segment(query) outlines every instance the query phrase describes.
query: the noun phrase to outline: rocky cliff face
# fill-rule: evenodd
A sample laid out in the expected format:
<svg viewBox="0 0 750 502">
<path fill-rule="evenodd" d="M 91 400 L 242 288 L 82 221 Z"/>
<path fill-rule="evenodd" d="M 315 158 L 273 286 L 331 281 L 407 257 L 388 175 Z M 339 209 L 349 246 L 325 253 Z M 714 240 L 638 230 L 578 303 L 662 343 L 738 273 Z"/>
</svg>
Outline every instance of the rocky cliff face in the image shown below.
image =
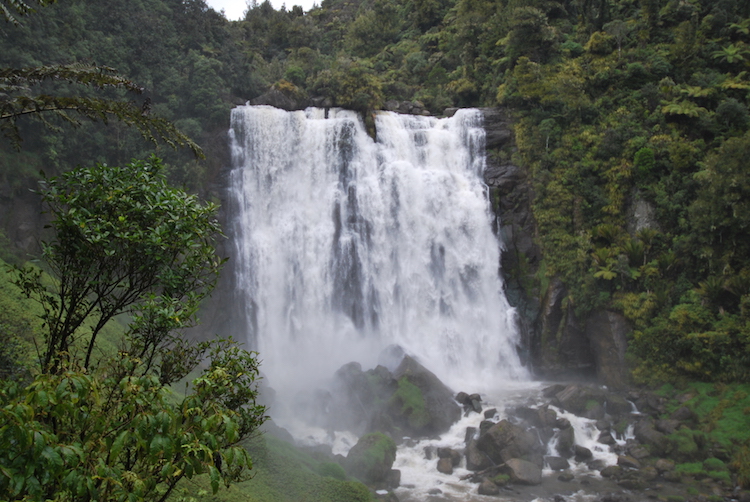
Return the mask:
<svg viewBox="0 0 750 502">
<path fill-rule="evenodd" d="M 525 168 L 514 164 L 509 160 L 515 148 L 511 120 L 500 108 L 483 109 L 487 142 L 487 163 L 485 181 L 489 188 L 493 209 L 497 217 L 496 230 L 504 245 L 501 263 L 508 300 L 518 311 L 523 343 L 521 350 L 526 361 L 540 378 L 597 378 L 601 383 L 618 388 L 626 385 L 627 375 L 624 358 L 627 343 L 626 336 L 630 328 L 622 316 L 614 312 L 596 311 L 583 320 L 577 317 L 568 299 L 568 291 L 560 279 L 544 277 L 542 252 L 535 242 L 537 230 L 531 208 L 534 193 Z"/>
</svg>

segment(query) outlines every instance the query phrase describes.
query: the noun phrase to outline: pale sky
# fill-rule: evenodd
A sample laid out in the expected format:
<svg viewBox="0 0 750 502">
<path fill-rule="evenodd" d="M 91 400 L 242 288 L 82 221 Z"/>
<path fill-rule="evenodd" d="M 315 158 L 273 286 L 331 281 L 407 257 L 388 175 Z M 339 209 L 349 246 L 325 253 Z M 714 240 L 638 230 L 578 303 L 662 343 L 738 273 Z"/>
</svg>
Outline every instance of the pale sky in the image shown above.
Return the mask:
<svg viewBox="0 0 750 502">
<path fill-rule="evenodd" d="M 224 10 L 227 19 L 232 20 L 238 20 L 244 17 L 244 14 L 247 9 L 247 0 L 206 0 L 207 4 L 215 10 L 218 11 Z M 299 5 L 303 7 L 304 11 L 308 11 L 315 4 L 320 5 L 320 0 L 269 0 L 277 11 L 281 6 L 285 4 L 288 11 L 295 5 Z M 258 0 L 258 3 L 262 3 L 263 0 Z"/>
</svg>

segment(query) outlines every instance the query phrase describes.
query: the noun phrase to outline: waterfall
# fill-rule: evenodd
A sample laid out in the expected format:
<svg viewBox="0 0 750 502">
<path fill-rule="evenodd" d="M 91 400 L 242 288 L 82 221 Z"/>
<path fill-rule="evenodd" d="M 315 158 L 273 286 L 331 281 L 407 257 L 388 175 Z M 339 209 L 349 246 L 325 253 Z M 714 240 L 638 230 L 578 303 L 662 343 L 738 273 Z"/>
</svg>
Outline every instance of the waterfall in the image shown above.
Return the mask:
<svg viewBox="0 0 750 502">
<path fill-rule="evenodd" d="M 377 143 L 367 133 L 358 115 L 351 111 L 312 109 L 288 112 L 266 106 L 239 106 L 232 111 L 230 130 L 233 166 L 230 176 L 230 204 L 233 209 L 231 236 L 236 247 L 232 261 L 249 347 L 259 351 L 264 374 L 278 391 L 316 385 L 344 364 L 354 360 L 373 368 L 384 348 L 396 344 L 415 356 L 453 389 L 470 388 L 527 377 L 516 352 L 518 340 L 514 311 L 504 297 L 499 268 L 500 245 L 491 229 L 492 218 L 482 177 L 485 159 L 481 112 L 463 109 L 451 118 L 416 117 L 386 112 L 376 114 Z"/>
</svg>

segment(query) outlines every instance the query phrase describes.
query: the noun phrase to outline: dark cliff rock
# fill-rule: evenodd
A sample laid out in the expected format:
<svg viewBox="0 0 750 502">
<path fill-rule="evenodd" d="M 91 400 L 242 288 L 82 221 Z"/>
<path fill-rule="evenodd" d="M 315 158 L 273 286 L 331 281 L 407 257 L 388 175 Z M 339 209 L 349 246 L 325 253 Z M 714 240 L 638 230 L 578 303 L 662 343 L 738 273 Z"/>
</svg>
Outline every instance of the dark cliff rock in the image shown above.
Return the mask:
<svg viewBox="0 0 750 502">
<path fill-rule="evenodd" d="M 268 105 L 288 111 L 302 110 L 311 105 L 308 100 L 292 96 L 277 89 L 271 88 L 265 93 L 250 101 L 249 103 L 253 105 Z"/>
<path fill-rule="evenodd" d="M 594 355 L 596 367 L 596 372 L 599 382 L 613 389 L 624 389 L 628 383 L 628 371 L 625 362 L 625 354 L 627 347 L 627 334 L 632 330 L 629 324 L 622 314 L 610 311 L 595 311 L 588 318 L 586 324 L 586 335 L 590 342 Z"/>
<path fill-rule="evenodd" d="M 600 382 L 613 388 L 622 388 L 626 385 L 628 373 L 624 359 L 627 342 L 626 335 L 631 329 L 622 315 L 608 311 L 596 311 L 581 319 L 577 317 L 572 304 L 566 300 L 569 294 L 564 284 L 558 278 L 552 278 L 543 291 L 539 272 L 543 257 L 535 241 L 537 230 L 531 207 L 534 193 L 526 168 L 515 165 L 509 160 L 515 148 L 512 121 L 504 110 L 495 108 L 482 109 L 486 136 L 487 161 L 484 179 L 489 188 L 492 207 L 497 218 L 496 229 L 504 248 L 500 262 L 508 300 L 518 311 L 522 342 L 521 353 L 537 375 L 546 378 L 597 378 Z M 649 226 L 640 221 L 639 226 Z"/>
<path fill-rule="evenodd" d="M 538 336 L 537 322 L 540 306 L 540 294 L 535 277 L 541 262 L 541 251 L 534 241 L 536 226 L 531 210 L 533 191 L 524 167 L 514 165 L 508 160 L 515 147 L 511 120 L 503 110 L 492 108 L 482 109 L 486 136 L 487 161 L 484 178 L 489 189 L 493 209 L 497 218 L 495 229 L 502 241 L 504 250 L 501 257 L 501 267 L 505 282 L 506 294 L 510 303 L 518 310 L 522 342 L 521 352 L 525 361 L 530 362 L 538 359 L 534 354 L 534 341 Z"/>
</svg>

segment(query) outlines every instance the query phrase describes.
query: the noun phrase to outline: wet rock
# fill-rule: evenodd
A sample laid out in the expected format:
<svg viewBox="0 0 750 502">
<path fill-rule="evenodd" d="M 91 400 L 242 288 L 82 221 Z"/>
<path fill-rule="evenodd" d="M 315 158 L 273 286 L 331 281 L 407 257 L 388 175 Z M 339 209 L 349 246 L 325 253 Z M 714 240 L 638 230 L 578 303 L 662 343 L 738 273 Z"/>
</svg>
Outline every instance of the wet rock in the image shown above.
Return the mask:
<svg viewBox="0 0 750 502">
<path fill-rule="evenodd" d="M 478 488 L 478 494 L 483 495 L 487 495 L 492 496 L 500 494 L 500 489 L 495 483 L 488 479 L 484 479 Z"/>
<path fill-rule="evenodd" d="M 627 490 L 642 490 L 646 488 L 646 484 L 643 480 L 636 478 L 627 478 L 619 480 L 617 484 L 623 488 Z"/>
<path fill-rule="evenodd" d="M 570 465 L 567 459 L 561 457 L 555 456 L 547 456 L 543 458 L 551 470 L 556 471 L 560 471 L 568 469 Z"/>
<path fill-rule="evenodd" d="M 391 469 L 386 479 L 386 484 L 389 488 L 394 489 L 400 487 L 401 477 L 401 471 L 397 469 Z"/>
<path fill-rule="evenodd" d="M 641 469 L 639 473 L 640 477 L 646 482 L 650 482 L 654 480 L 658 477 L 658 473 L 657 469 L 653 466 L 646 466 Z"/>
<path fill-rule="evenodd" d="M 568 419 L 560 417 L 555 422 L 555 427 L 556 427 L 561 430 L 565 430 L 572 427 L 572 425 Z"/>
<path fill-rule="evenodd" d="M 446 458 L 451 460 L 452 467 L 459 465 L 461 458 L 461 453 L 457 451 L 450 448 L 437 448 L 437 454 L 438 458 L 442 459 Z"/>
<path fill-rule="evenodd" d="M 570 385 L 562 391 L 555 395 L 555 398 L 562 408 L 568 411 L 582 416 L 589 410 L 597 406 L 601 407 L 605 399 L 604 392 L 600 389 L 592 387 L 580 385 Z M 603 418 L 603 407 L 601 417 L 595 418 Z"/>
<path fill-rule="evenodd" d="M 541 453 L 541 446 L 536 437 L 528 431 L 518 426 L 510 423 L 507 419 L 493 425 L 493 426 L 477 439 L 477 447 L 487 455 L 494 463 L 499 464 L 507 461 L 511 459 L 524 459 L 531 460 L 532 455 Z"/>
<path fill-rule="evenodd" d="M 558 436 L 557 450 L 559 455 L 563 457 L 569 458 L 575 455 L 575 432 L 568 422 L 568 427 L 559 431 Z"/>
<path fill-rule="evenodd" d="M 633 411 L 633 407 L 632 403 L 622 396 L 611 393 L 610 392 L 606 397 L 606 412 L 611 415 L 617 417 L 628 415 Z"/>
<path fill-rule="evenodd" d="M 640 469 L 641 465 L 639 461 L 632 457 L 627 455 L 620 455 L 618 458 L 618 465 L 624 468 Z"/>
<path fill-rule="evenodd" d="M 664 398 L 648 392 L 646 392 L 639 395 L 635 402 L 637 408 L 641 413 L 654 416 L 665 414 Z"/>
<path fill-rule="evenodd" d="M 467 427 L 464 440 L 464 443 L 467 444 L 473 439 L 476 434 L 477 430 L 475 427 Z"/>
<path fill-rule="evenodd" d="M 434 458 L 435 454 L 435 447 L 433 446 L 427 446 L 423 449 L 424 459 L 427 460 L 431 460 Z"/>
<path fill-rule="evenodd" d="M 654 455 L 663 455 L 667 450 L 669 446 L 669 442 L 665 435 L 656 430 L 652 421 L 644 418 L 636 423 L 634 429 L 635 438 L 641 443 L 648 446 L 650 452 Z"/>
<path fill-rule="evenodd" d="M 615 465 L 611 466 L 608 466 L 600 471 L 601 476 L 605 478 L 617 478 L 621 475 L 622 471 L 622 467 Z"/>
<path fill-rule="evenodd" d="M 607 445 L 611 445 L 616 444 L 616 442 L 614 438 L 610 432 L 606 431 L 600 434 L 597 441 L 602 444 Z"/>
<path fill-rule="evenodd" d="M 537 485 L 542 483 L 542 471 L 538 466 L 528 461 L 517 458 L 512 458 L 505 463 L 506 472 L 510 475 L 512 482 L 520 484 L 531 485 Z"/>
<path fill-rule="evenodd" d="M 484 417 L 487 419 L 492 419 L 497 413 L 497 409 L 495 408 L 491 408 L 489 409 L 484 411 Z"/>
<path fill-rule="evenodd" d="M 645 447 L 641 445 L 636 444 L 628 447 L 628 454 L 632 457 L 638 460 L 641 460 L 650 456 L 649 450 Z"/>
<path fill-rule="evenodd" d="M 486 434 L 488 430 L 492 428 L 492 427 L 497 423 L 489 420 L 485 420 L 481 422 L 480 421 L 479 433 L 480 437 L 485 434 Z"/>
<path fill-rule="evenodd" d="M 379 366 L 375 369 L 363 372 L 360 363 L 354 362 L 344 365 L 335 372 L 332 395 L 325 400 L 327 408 L 325 415 L 330 423 L 328 425 L 338 428 L 348 429 L 360 433 L 366 430 L 390 433 L 394 428 L 392 417 L 381 408 L 379 404 L 387 401 L 396 389 L 396 383 L 391 374 L 385 367 Z"/>
<path fill-rule="evenodd" d="M 602 419 L 605 415 L 605 411 L 604 407 L 601 403 L 595 402 L 590 402 L 587 408 L 581 415 L 586 418 L 594 420 L 598 420 Z"/>
<path fill-rule="evenodd" d="M 678 483 L 682 482 L 682 478 L 680 474 L 679 474 L 674 471 L 669 471 L 662 473 L 663 478 L 667 481 Z"/>
<path fill-rule="evenodd" d="M 667 435 L 672 434 L 677 431 L 680 426 L 680 421 L 672 419 L 663 419 L 655 421 L 655 426 L 656 430 Z"/>
<path fill-rule="evenodd" d="M 398 382 L 398 390 L 391 396 L 387 407 L 391 416 L 405 434 L 412 436 L 427 436 L 440 434 L 448 430 L 452 424 L 460 418 L 461 412 L 460 408 L 453 399 L 453 393 L 432 373 L 414 359 L 407 355 L 392 375 Z M 420 392 L 415 398 L 414 387 Z M 412 399 L 418 399 L 420 403 L 411 403 Z"/>
<path fill-rule="evenodd" d="M 557 479 L 560 481 L 565 482 L 569 482 L 573 480 L 574 479 L 574 475 L 572 473 L 568 472 L 564 472 L 559 475 Z"/>
<path fill-rule="evenodd" d="M 437 465 L 437 470 L 442 473 L 449 475 L 453 473 L 453 464 L 451 458 L 439 458 Z"/>
<path fill-rule="evenodd" d="M 381 433 L 371 433 L 361 437 L 355 446 L 349 452 L 346 458 L 345 467 L 350 474 L 366 483 L 376 483 L 385 481 L 389 474 L 396 457 L 396 446 L 393 440 Z"/>
<path fill-rule="evenodd" d="M 673 471 L 675 467 L 675 462 L 671 460 L 661 458 L 656 461 L 655 466 L 658 472 L 662 473 L 666 472 Z"/>
<path fill-rule="evenodd" d="M 593 456 L 592 451 L 587 448 L 579 445 L 575 445 L 574 449 L 575 457 L 576 462 L 582 462 L 591 459 Z"/>
<path fill-rule="evenodd" d="M 431 495 L 439 495 L 443 493 L 439 488 L 433 488 L 429 490 L 428 489 L 428 494 Z"/>
<path fill-rule="evenodd" d="M 563 384 L 555 384 L 542 390 L 542 395 L 547 398 L 551 398 L 553 397 L 565 389 L 567 386 Z"/>
<path fill-rule="evenodd" d="M 596 502 L 629 502 L 631 499 L 629 495 L 622 493 L 609 493 L 611 494 L 606 494 L 600 497 Z"/>
<path fill-rule="evenodd" d="M 488 458 L 486 454 L 477 447 L 477 441 L 472 439 L 467 445 L 465 450 L 466 468 L 471 471 L 479 471 L 487 468 L 493 465 L 493 462 Z"/>
<path fill-rule="evenodd" d="M 681 406 L 674 411 L 670 416 L 670 419 L 675 420 L 682 423 L 689 422 L 694 422 L 696 419 L 696 415 L 691 409 L 686 406 Z"/>
</svg>

